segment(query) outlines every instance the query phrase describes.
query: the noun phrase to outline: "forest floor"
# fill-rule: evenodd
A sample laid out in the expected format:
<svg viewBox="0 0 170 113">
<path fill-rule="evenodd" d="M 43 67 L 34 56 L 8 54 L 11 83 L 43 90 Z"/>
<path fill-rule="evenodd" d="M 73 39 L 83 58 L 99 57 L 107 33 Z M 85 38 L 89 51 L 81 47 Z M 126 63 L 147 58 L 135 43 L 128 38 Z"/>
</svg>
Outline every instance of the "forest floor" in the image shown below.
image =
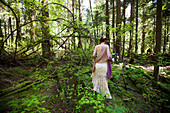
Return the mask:
<svg viewBox="0 0 170 113">
<path fill-rule="evenodd" d="M 117 63 L 112 64 L 112 76 L 109 82 L 109 88 L 113 99 L 110 100 L 103 96 L 92 91 L 91 72 L 91 64 L 84 62 L 85 58 L 79 59 L 79 56 L 74 55 L 69 58 L 54 59 L 53 61 L 47 61 L 48 63 L 41 62 L 40 60 L 32 60 L 21 63 L 26 64 L 26 68 L 18 65 L 0 65 L 1 74 L 0 79 L 0 112 L 6 113 L 10 112 L 14 113 L 41 112 L 45 113 L 49 112 L 54 113 L 70 113 L 77 112 L 92 113 L 97 112 L 120 113 L 124 112 L 131 113 L 154 113 L 158 112 L 165 113 L 170 110 L 170 102 L 169 104 L 170 96 L 169 97 L 170 90 L 170 69 L 168 65 L 160 69 L 160 78 L 158 83 L 154 83 L 152 75 L 153 69 L 153 65 L 149 64 L 145 65 L 137 63 L 133 64 L 126 64 L 125 69 L 123 75 L 120 80 L 120 74 L 122 70 L 123 63 Z M 37 65 L 31 65 L 33 61 Z M 121 83 L 114 84 L 119 81 Z"/>
</svg>

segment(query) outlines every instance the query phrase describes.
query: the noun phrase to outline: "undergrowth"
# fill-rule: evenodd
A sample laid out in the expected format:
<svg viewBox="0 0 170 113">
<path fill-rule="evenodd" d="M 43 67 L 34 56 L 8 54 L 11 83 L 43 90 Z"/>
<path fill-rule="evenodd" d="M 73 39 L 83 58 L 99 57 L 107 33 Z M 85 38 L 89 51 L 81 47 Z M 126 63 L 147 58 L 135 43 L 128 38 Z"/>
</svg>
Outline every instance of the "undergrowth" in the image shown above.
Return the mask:
<svg viewBox="0 0 170 113">
<path fill-rule="evenodd" d="M 125 83 L 121 77 L 120 83 L 114 85 L 115 82 L 120 80 L 119 79 L 122 68 L 122 64 L 112 64 L 112 74 L 111 79 L 109 82 L 109 88 L 113 99 L 109 99 L 105 97 L 101 94 L 95 93 L 93 90 L 91 75 L 92 71 L 92 64 L 88 61 L 92 61 L 92 57 L 88 57 L 86 56 L 91 56 L 92 51 L 85 51 L 86 55 L 85 56 L 81 50 L 75 50 L 77 51 L 67 52 L 64 54 L 66 55 L 59 58 L 55 58 L 44 66 L 40 67 L 40 66 L 32 68 L 32 71 L 22 70 L 20 68 L 14 67 L 13 72 L 22 78 L 21 80 L 15 82 L 12 87 L 14 87 L 17 85 L 29 80 L 38 83 L 27 89 L 7 96 L 2 96 L 0 99 L 0 112 L 22 113 L 33 112 L 37 113 L 64 112 L 72 113 L 73 112 L 77 113 L 81 112 L 88 113 L 102 113 L 100 112 L 109 113 L 123 113 L 127 112 L 134 113 L 143 112 L 147 113 L 154 112 L 167 112 L 170 108 L 168 100 L 170 99 L 168 86 L 169 78 L 167 78 L 167 83 L 154 83 L 153 77 L 140 68 L 138 68 L 133 65 L 126 64 L 123 77 L 124 77 Z M 26 85 L 21 87 L 25 87 L 27 84 Z"/>
</svg>

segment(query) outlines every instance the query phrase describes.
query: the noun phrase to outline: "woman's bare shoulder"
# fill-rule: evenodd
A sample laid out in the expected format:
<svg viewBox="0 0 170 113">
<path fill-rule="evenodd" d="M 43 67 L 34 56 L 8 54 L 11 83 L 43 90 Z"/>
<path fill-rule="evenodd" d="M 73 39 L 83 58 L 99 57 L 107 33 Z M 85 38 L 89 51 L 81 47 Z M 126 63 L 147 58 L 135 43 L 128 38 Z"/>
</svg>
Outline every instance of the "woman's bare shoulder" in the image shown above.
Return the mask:
<svg viewBox="0 0 170 113">
<path fill-rule="evenodd" d="M 107 44 L 103 45 L 107 48 L 109 47 Z"/>
</svg>

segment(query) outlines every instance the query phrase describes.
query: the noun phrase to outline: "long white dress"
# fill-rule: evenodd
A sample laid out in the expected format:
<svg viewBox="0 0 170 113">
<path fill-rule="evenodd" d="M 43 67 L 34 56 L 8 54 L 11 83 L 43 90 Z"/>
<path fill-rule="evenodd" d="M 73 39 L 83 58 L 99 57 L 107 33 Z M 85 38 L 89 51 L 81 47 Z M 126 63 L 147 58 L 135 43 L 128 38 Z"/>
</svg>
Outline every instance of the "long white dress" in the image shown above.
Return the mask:
<svg viewBox="0 0 170 113">
<path fill-rule="evenodd" d="M 105 97 L 105 94 L 108 98 L 109 96 L 109 99 L 112 99 L 112 97 L 109 90 L 108 86 L 107 75 L 107 60 L 106 62 L 98 63 L 95 64 L 95 71 L 92 75 L 93 90 L 104 95 Z"/>
</svg>

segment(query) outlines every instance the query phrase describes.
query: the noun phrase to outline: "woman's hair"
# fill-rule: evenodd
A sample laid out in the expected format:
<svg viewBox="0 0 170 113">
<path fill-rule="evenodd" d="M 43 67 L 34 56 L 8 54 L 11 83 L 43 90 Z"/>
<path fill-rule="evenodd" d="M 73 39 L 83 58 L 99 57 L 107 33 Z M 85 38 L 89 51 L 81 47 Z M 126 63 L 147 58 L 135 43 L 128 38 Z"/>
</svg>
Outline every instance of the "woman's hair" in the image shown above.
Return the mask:
<svg viewBox="0 0 170 113">
<path fill-rule="evenodd" d="M 100 43 L 105 42 L 106 41 L 106 37 L 101 37 L 100 39 Z"/>
</svg>

